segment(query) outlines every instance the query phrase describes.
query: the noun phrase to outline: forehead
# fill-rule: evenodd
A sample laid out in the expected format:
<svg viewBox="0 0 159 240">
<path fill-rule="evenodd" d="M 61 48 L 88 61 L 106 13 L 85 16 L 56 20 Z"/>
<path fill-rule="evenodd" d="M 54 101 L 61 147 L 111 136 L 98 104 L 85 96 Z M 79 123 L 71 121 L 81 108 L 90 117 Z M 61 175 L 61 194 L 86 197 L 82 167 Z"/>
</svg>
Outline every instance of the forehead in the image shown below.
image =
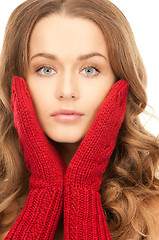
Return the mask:
<svg viewBox="0 0 159 240">
<path fill-rule="evenodd" d="M 69 53 L 69 55 L 72 53 L 79 54 L 83 54 L 87 52 L 96 51 L 107 54 L 106 42 L 102 31 L 98 25 L 91 20 L 77 17 L 73 17 L 57 15 L 49 15 L 38 22 L 35 26 L 31 35 L 30 44 L 30 53 L 35 54 L 39 52 L 59 53 L 64 55 Z"/>
</svg>

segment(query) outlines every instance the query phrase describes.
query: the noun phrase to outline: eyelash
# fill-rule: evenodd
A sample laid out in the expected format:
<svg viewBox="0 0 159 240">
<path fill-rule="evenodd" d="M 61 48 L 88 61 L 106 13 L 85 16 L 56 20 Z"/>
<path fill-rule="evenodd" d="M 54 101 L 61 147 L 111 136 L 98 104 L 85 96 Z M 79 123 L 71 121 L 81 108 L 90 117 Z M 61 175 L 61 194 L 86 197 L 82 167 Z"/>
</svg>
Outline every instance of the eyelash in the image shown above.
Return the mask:
<svg viewBox="0 0 159 240">
<path fill-rule="evenodd" d="M 81 70 L 83 71 L 85 69 L 94 68 L 92 69 L 96 70 L 97 73 L 93 75 L 88 76 L 90 75 L 85 75 L 88 77 L 94 77 L 98 75 L 101 71 L 100 70 L 97 66 L 96 66 L 89 65 L 85 67 Z M 40 74 L 41 75 L 43 75 L 38 72 L 44 68 L 49 68 L 53 70 L 54 69 L 50 66 L 46 65 L 43 65 L 39 67 L 34 71 Z M 44 76 L 48 77 L 51 75 L 47 75 L 43 74 Z"/>
</svg>

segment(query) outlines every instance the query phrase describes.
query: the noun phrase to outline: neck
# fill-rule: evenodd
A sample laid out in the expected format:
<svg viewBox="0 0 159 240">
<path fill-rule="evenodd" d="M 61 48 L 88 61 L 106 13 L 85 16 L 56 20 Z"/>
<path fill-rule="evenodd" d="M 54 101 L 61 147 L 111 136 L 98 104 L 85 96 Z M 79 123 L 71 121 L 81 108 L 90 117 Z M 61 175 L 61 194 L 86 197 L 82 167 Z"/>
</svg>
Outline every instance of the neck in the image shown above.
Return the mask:
<svg viewBox="0 0 159 240">
<path fill-rule="evenodd" d="M 68 167 L 69 164 L 74 155 L 78 148 L 80 144 L 80 142 L 74 143 L 62 143 L 54 142 L 55 146 L 61 155 L 65 162 L 67 167 Z"/>
</svg>

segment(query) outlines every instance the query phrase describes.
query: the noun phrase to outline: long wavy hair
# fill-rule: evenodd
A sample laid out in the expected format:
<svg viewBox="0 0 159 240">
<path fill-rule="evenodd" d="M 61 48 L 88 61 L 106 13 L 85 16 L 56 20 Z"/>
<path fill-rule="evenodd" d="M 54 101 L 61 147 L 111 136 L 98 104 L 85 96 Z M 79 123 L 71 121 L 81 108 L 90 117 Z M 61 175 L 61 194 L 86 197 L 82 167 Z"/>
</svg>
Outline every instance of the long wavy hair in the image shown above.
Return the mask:
<svg viewBox="0 0 159 240">
<path fill-rule="evenodd" d="M 115 148 L 108 166 L 103 176 L 100 190 L 102 206 L 113 240 L 122 240 L 129 239 L 140 240 L 151 234 L 153 230 L 153 220 L 148 206 L 153 196 L 159 195 L 159 182 L 155 175 L 159 158 L 159 141 L 150 133 L 144 128 L 138 116 L 145 110 L 147 103 L 147 98 L 145 90 L 147 83 L 147 75 L 130 26 L 127 20 L 123 14 L 114 4 L 107 0 L 27 0 L 14 10 L 9 19 L 6 28 L 2 50 L 0 58 L 0 229 L 4 229 L 3 216 L 6 209 L 22 196 L 29 192 L 29 180 L 30 174 L 27 169 L 24 162 L 24 158 L 19 145 L 18 135 L 14 127 L 13 116 L 10 105 L 12 77 L 16 75 L 25 78 L 29 62 L 29 47 L 30 37 L 36 23 L 41 19 L 51 14 L 62 14 L 73 18 L 76 17 L 87 19 L 96 23 L 103 32 L 108 49 L 108 54 L 111 67 L 117 79 L 124 79 L 129 82 L 130 87 L 125 118 L 119 133 Z M 5 227 L 10 227 L 16 219 L 15 217 Z M 17 217 L 21 209 L 17 209 Z"/>
</svg>

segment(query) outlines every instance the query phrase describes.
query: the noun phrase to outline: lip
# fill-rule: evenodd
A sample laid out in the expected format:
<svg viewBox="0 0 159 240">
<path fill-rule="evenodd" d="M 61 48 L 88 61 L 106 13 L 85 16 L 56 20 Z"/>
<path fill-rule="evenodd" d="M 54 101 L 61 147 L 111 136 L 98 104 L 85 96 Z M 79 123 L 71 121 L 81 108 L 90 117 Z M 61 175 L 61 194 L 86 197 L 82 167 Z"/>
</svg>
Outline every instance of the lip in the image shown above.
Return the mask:
<svg viewBox="0 0 159 240">
<path fill-rule="evenodd" d="M 65 122 L 72 122 L 77 120 L 83 116 L 84 114 L 78 112 L 73 109 L 61 109 L 57 111 L 50 116 L 54 117 L 56 120 L 60 121 Z"/>
</svg>

